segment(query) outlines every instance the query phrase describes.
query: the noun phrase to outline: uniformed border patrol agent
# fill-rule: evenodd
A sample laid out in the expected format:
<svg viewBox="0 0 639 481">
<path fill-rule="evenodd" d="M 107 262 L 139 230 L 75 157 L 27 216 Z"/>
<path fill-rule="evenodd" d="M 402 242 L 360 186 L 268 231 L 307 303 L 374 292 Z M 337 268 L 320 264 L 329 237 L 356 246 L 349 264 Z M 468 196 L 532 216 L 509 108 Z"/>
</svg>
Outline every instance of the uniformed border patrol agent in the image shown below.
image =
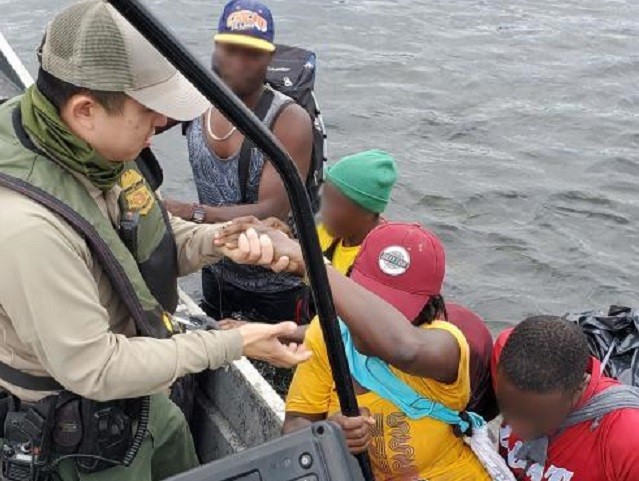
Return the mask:
<svg viewBox="0 0 639 481">
<path fill-rule="evenodd" d="M 194 272 L 226 255 L 239 262 L 262 256 L 258 235 L 250 238 L 251 254 L 214 247 L 213 240 L 221 225 L 198 225 L 169 216 L 155 193 L 162 180 L 161 170 L 148 148 L 155 130 L 172 118 L 186 121 L 201 115 L 209 105 L 205 98 L 105 1 L 92 0 L 74 4 L 56 16 L 49 26 L 40 53 L 41 68 L 35 86 L 0 107 L 0 291 L 0 383 L 5 395 L 0 414 L 6 417 L 2 455 L 3 477 L 13 480 L 26 473 L 36 480 L 56 475 L 63 479 L 163 479 L 198 464 L 188 428 L 179 410 L 163 394 L 175 380 L 184 375 L 218 367 L 246 355 L 288 367 L 309 357 L 302 348 L 282 345 L 276 338 L 296 330 L 293 323 L 245 326 L 242 330 L 178 332 L 170 316 L 177 304 L 176 277 Z"/>
</svg>

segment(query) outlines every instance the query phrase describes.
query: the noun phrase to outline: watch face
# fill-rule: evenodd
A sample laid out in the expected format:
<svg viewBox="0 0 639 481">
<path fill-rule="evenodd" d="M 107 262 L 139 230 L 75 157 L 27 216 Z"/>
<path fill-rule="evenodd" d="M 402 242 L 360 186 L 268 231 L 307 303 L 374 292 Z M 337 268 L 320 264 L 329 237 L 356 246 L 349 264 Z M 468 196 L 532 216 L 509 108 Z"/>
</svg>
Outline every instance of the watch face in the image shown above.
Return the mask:
<svg viewBox="0 0 639 481">
<path fill-rule="evenodd" d="M 205 217 L 205 213 L 204 209 L 200 206 L 199 206 L 194 209 L 193 216 L 193 220 L 198 223 L 202 223 L 204 221 Z"/>
</svg>

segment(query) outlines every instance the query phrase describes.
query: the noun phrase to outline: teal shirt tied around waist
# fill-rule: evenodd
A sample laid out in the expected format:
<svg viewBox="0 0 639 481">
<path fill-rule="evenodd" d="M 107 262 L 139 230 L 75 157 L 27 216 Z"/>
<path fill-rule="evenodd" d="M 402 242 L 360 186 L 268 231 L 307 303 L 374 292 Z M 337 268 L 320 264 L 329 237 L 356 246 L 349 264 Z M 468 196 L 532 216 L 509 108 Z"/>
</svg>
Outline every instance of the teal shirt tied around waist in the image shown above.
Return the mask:
<svg viewBox="0 0 639 481">
<path fill-rule="evenodd" d="M 339 324 L 349 366 L 350 371 L 354 379 L 362 386 L 397 406 L 402 412 L 412 419 L 418 419 L 429 417 L 459 428 L 461 433 L 470 435 L 471 428 L 479 428 L 484 426 L 485 422 L 482 417 L 475 413 L 469 412 L 461 413 L 451 409 L 438 402 L 428 399 L 421 395 L 395 375 L 387 363 L 378 358 L 366 356 L 358 352 L 354 345 L 352 337 L 347 326 L 339 319 Z"/>
</svg>

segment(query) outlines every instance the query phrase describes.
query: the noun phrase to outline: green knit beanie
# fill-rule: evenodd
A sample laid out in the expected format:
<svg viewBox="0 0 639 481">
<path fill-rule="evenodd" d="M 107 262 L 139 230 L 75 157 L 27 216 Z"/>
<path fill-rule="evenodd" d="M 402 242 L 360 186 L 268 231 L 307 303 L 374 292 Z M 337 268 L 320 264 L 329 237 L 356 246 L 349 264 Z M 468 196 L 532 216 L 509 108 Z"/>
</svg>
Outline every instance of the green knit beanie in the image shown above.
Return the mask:
<svg viewBox="0 0 639 481">
<path fill-rule="evenodd" d="M 396 166 L 395 160 L 386 152 L 379 150 L 370 150 L 345 157 L 329 168 L 326 174 L 327 180 L 340 190 L 342 194 L 364 209 L 377 213 L 382 213 L 388 205 L 392 189 L 397 179 Z"/>
</svg>

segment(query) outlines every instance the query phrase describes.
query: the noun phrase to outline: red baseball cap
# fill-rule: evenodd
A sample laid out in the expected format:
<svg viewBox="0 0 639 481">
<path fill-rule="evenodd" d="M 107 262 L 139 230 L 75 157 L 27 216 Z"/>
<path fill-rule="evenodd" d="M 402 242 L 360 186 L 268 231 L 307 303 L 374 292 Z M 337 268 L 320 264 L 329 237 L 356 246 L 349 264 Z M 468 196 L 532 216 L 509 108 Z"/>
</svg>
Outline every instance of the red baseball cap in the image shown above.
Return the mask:
<svg viewBox="0 0 639 481">
<path fill-rule="evenodd" d="M 445 273 L 445 253 L 441 241 L 431 232 L 414 223 L 385 223 L 372 230 L 364 241 L 354 263 L 351 278 L 356 282 L 391 304 L 400 311 L 412 322 L 432 296 L 440 294 Z"/>
</svg>

